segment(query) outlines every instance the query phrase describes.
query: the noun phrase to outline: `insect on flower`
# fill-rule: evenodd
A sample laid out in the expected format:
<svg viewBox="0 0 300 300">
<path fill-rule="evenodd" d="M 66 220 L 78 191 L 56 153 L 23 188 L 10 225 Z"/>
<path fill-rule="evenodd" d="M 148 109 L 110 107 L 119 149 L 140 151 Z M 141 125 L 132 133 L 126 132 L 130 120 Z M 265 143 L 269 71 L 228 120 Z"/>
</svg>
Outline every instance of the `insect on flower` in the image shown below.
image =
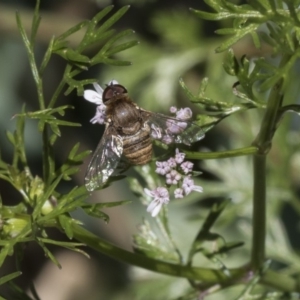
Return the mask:
<svg viewBox="0 0 300 300">
<path fill-rule="evenodd" d="M 85 184 L 88 191 L 92 191 L 104 185 L 117 167 L 121 159 L 130 165 L 141 165 L 146 164 L 152 159 L 152 139 L 159 140 L 165 144 L 178 143 L 182 143 L 188 145 L 203 138 L 204 134 L 201 128 L 196 124 L 185 119 L 192 111 L 180 112 L 176 119 L 165 115 L 144 110 L 137 106 L 129 97 L 126 88 L 115 81 L 111 81 L 104 90 L 97 84 L 93 84 L 97 92 L 90 90 L 85 91 L 84 96 L 85 99 L 98 105 L 96 115 L 90 122 L 95 123 L 106 124 L 105 131 L 101 140 L 94 153 L 86 173 L 85 180 Z"/>
</svg>

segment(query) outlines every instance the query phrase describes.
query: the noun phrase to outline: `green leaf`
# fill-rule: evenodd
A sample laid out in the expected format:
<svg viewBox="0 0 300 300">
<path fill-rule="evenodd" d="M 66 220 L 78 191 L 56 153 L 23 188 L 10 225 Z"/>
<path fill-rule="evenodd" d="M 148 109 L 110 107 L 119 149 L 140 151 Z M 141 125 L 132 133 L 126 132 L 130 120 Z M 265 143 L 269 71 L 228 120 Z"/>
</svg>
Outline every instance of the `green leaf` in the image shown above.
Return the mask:
<svg viewBox="0 0 300 300">
<path fill-rule="evenodd" d="M 132 64 L 130 61 L 124 61 L 113 59 L 105 58 L 104 57 L 102 62 L 108 65 L 117 66 L 128 66 Z M 96 61 L 92 62 L 95 63 L 95 62 Z"/>
<path fill-rule="evenodd" d="M 91 205 L 88 207 L 82 207 L 83 210 L 89 215 L 93 217 L 95 217 L 101 219 L 106 223 L 110 222 L 109 221 L 109 216 L 107 214 L 100 210 L 99 209 L 96 205 Z"/>
<path fill-rule="evenodd" d="M 43 60 L 39 69 L 39 72 L 41 76 L 42 76 L 47 65 L 51 57 L 53 51 L 53 47 L 55 39 L 54 36 L 53 36 L 50 41 L 47 49 L 44 56 Z"/>
<path fill-rule="evenodd" d="M 7 256 L 13 254 L 11 253 L 13 249 L 13 248 L 10 242 L 7 241 L 6 245 L 5 245 L 1 248 L 0 255 L 0 267 L 2 266 Z"/>
<path fill-rule="evenodd" d="M 126 42 L 122 44 L 115 46 L 114 48 L 107 51 L 106 54 L 107 55 L 109 56 L 125 50 L 139 44 L 139 42 L 137 41 L 128 41 L 130 42 Z"/>
<path fill-rule="evenodd" d="M 88 43 L 88 41 L 91 37 L 95 31 L 95 27 L 113 8 L 112 4 L 111 6 L 106 7 L 102 10 L 94 17 L 93 17 L 91 21 L 89 21 L 89 22 L 86 33 L 84 37 L 78 47 L 78 51 L 82 51 Z"/>
<path fill-rule="evenodd" d="M 10 143 L 14 146 L 15 146 L 15 137 L 14 136 L 11 132 L 7 131 L 6 130 L 6 135 Z"/>
<path fill-rule="evenodd" d="M 113 25 L 126 13 L 130 6 L 131 5 L 127 5 L 118 10 L 115 14 L 102 24 L 100 28 L 99 29 L 98 34 L 105 31 L 111 27 Z M 97 19 L 97 22 L 99 22 L 99 19 Z M 96 18 L 98 16 L 97 14 Z"/>
<path fill-rule="evenodd" d="M 101 49 L 97 55 L 100 54 L 102 55 L 106 53 L 111 47 L 115 42 L 121 38 L 125 38 L 124 37 L 132 34 L 135 32 L 132 30 L 125 30 L 115 35 L 107 41 L 103 47 Z"/>
<path fill-rule="evenodd" d="M 238 73 L 238 69 L 239 67 L 237 59 L 236 59 L 232 48 L 228 49 L 228 50 L 224 59 L 223 67 L 224 69 L 229 75 L 234 76 Z"/>
<path fill-rule="evenodd" d="M 13 273 L 12 273 L 8 275 L 6 275 L 0 278 L 0 285 L 2 285 L 7 282 L 12 280 L 20 276 L 21 274 L 22 276 L 22 272 L 18 271 Z"/>
<path fill-rule="evenodd" d="M 69 239 L 73 239 L 73 236 L 72 225 L 74 221 L 70 218 L 65 215 L 61 215 L 58 217 L 59 223 L 63 229 L 65 234 L 66 234 Z"/>
<path fill-rule="evenodd" d="M 129 200 L 125 200 L 123 201 L 107 202 L 92 204 L 93 207 L 95 204 L 97 207 L 98 208 L 102 208 L 100 209 L 104 208 L 113 207 L 124 205 L 130 204 L 133 201 Z M 91 204 L 83 204 L 83 207 L 86 207 L 91 206 Z"/>
<path fill-rule="evenodd" d="M 31 34 L 30 41 L 33 46 L 35 44 L 35 40 L 36 36 L 39 26 L 41 19 L 40 15 L 39 14 L 40 4 L 40 0 L 37 0 L 36 3 L 36 4 L 33 17 L 31 29 Z"/>
<path fill-rule="evenodd" d="M 61 133 L 59 128 L 56 124 L 50 123 L 50 127 L 53 133 L 59 137 L 61 136 Z"/>
<path fill-rule="evenodd" d="M 32 46 L 28 38 L 22 23 L 19 13 L 17 11 L 16 16 L 17 24 L 27 51 L 32 72 L 34 80 L 37 83 L 35 84 L 39 84 L 40 80 L 39 75 L 34 59 L 34 54 L 32 50 Z"/>
<path fill-rule="evenodd" d="M 261 45 L 259 37 L 257 32 L 255 31 L 251 32 L 250 32 L 253 42 L 256 48 L 260 49 L 261 47 Z"/>
<path fill-rule="evenodd" d="M 51 259 L 52 262 L 60 269 L 62 268 L 59 262 L 52 253 L 45 245 L 44 242 L 45 239 L 39 238 L 37 238 L 38 243 L 41 247 L 45 253 L 46 256 Z"/>
<path fill-rule="evenodd" d="M 232 37 L 228 39 L 216 49 L 216 53 L 219 53 L 225 51 L 241 39 L 248 34 L 253 32 L 257 29 L 258 25 L 259 24 L 250 24 L 241 29 L 236 29 L 235 31 L 235 35 Z"/>
<path fill-rule="evenodd" d="M 58 241 L 42 238 L 38 239 L 44 243 L 52 244 L 58 246 L 63 247 L 70 250 L 80 253 L 84 255 L 88 258 L 90 258 L 88 254 L 82 250 L 77 248 L 77 247 L 81 247 L 86 245 L 82 243 L 78 243 L 66 242 Z"/>
<path fill-rule="evenodd" d="M 62 41 L 64 40 L 71 35 L 76 32 L 87 26 L 90 23 L 88 22 L 90 21 L 87 20 L 83 21 L 72 27 L 62 34 L 56 38 L 55 44 L 56 42 L 57 41 Z"/>
<path fill-rule="evenodd" d="M 90 62 L 90 61 L 89 57 L 86 56 L 81 54 L 74 50 L 69 48 L 63 48 L 65 49 L 60 49 L 53 52 L 63 57 L 66 60 L 73 63 L 80 63 L 89 64 Z"/>
</svg>

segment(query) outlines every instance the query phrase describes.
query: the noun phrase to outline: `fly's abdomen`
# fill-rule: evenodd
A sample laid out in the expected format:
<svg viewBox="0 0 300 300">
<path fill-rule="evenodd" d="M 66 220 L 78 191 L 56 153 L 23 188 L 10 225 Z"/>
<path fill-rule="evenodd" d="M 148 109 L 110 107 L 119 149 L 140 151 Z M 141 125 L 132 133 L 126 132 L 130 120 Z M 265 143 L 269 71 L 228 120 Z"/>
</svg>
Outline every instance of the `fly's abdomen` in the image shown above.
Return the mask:
<svg viewBox="0 0 300 300">
<path fill-rule="evenodd" d="M 147 163 L 151 160 L 152 154 L 152 142 L 150 138 L 150 129 L 148 125 L 141 129 L 134 135 L 123 136 L 123 153 L 129 163 L 136 165 L 142 165 Z"/>
</svg>

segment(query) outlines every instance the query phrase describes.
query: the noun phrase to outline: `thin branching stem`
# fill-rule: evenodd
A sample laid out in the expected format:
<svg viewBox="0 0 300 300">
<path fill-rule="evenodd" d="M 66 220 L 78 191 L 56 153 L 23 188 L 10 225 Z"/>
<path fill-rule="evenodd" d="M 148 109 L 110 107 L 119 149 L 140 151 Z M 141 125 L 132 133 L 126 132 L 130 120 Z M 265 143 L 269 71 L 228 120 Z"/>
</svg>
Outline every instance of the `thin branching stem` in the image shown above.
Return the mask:
<svg viewBox="0 0 300 300">
<path fill-rule="evenodd" d="M 273 137 L 277 127 L 278 117 L 281 108 L 283 96 L 282 96 L 281 92 L 283 81 L 279 80 L 272 88 L 269 97 L 266 112 L 263 118 L 260 130 L 256 138 L 252 144 L 258 148 L 258 152 L 253 157 L 253 220 L 252 230 L 253 234 L 252 240 L 251 261 L 252 267 L 255 269 L 259 269 L 263 264 L 265 260 L 265 248 L 266 226 L 266 163 L 267 155 L 271 147 Z M 282 59 L 279 67 L 283 66 L 288 61 L 289 57 L 282 57 Z"/>
</svg>

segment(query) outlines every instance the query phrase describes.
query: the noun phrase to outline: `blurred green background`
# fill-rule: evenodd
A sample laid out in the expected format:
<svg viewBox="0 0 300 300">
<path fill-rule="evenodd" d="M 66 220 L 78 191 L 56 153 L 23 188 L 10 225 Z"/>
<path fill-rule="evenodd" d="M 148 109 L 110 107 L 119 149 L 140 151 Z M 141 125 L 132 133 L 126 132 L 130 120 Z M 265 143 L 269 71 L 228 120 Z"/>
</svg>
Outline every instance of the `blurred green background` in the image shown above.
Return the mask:
<svg viewBox="0 0 300 300">
<path fill-rule="evenodd" d="M 236 101 L 231 89 L 236 79 L 227 75 L 222 67 L 224 54 L 215 54 L 214 50 L 222 39 L 213 33 L 217 28 L 226 27 L 226 23 L 216 23 L 200 20 L 189 11 L 189 7 L 203 10 L 208 9 L 202 1 L 167 0 L 163 1 L 148 0 L 93 1 L 78 0 L 42 1 L 41 6 L 42 21 L 38 35 L 37 57 L 42 56 L 51 37 L 60 34 L 83 19 L 90 18 L 107 5 L 114 4 L 116 10 L 124 5 L 130 4 L 131 8 L 115 26 L 116 30 L 133 29 L 140 45 L 120 53 L 118 57 L 133 62 L 131 67 L 117 67 L 101 65 L 81 74 L 83 78 L 97 78 L 101 86 L 113 79 L 126 86 L 132 99 L 141 107 L 155 112 L 168 113 L 169 106 L 192 107 L 194 113 L 201 113 L 196 106 L 189 103 L 178 82 L 181 77 L 192 91 L 196 92 L 204 76 L 209 78 L 207 95 L 217 101 Z M 90 251 L 91 259 L 69 251 L 52 248 L 63 268 L 60 270 L 44 256 L 43 252 L 33 243 L 25 249 L 22 269 L 24 275 L 15 282 L 26 291 L 32 279 L 42 300 L 120 299 L 175 299 L 186 292 L 189 286 L 186 280 L 159 275 L 140 269 L 130 267 Z M 195 162 L 196 168 L 205 172 L 196 182 L 204 187 L 204 193 L 187 199 L 174 201 L 169 207 L 172 231 L 179 246 L 185 253 L 213 202 L 229 196 L 232 201 L 214 229 L 229 241 L 244 241 L 246 246 L 232 252 L 230 257 L 223 258 L 228 267 L 236 267 L 248 261 L 251 238 L 251 223 L 252 169 L 250 156 L 239 158 Z M 268 229 L 267 254 L 279 268 L 287 268 L 287 273 L 299 268 L 300 262 L 297 253 L 300 247 L 299 230 L 299 175 L 300 163 L 299 142 L 299 119 L 285 117 L 282 126 L 276 135 L 272 150 L 269 156 L 268 173 Z M 28 31 L 35 2 L 31 0 L 2 1 L 0 6 L 0 148 L 4 160 L 9 161 L 12 156 L 12 150 L 5 136 L 5 130 L 14 131 L 15 121 L 11 119 L 14 114 L 19 113 L 24 102 L 28 111 L 38 110 L 37 96 L 26 53 L 15 22 L 15 11 L 19 11 Z M 95 149 L 101 137 L 104 127 L 89 123 L 95 112 L 95 106 L 73 93 L 67 96 L 61 95 L 59 105 L 70 104 L 76 108 L 66 115 L 66 119 L 83 124 L 80 128 L 62 128 L 62 137 L 56 144 L 56 158 L 58 163 L 65 159 L 72 146 L 79 141 L 82 149 Z M 192 146 L 195 151 L 218 151 L 248 146 L 256 136 L 262 112 L 253 110 L 227 118 L 208 133 L 205 139 Z M 144 218 L 151 220 L 144 208 L 137 200 L 130 205 L 109 209 L 110 220 L 109 224 L 87 217 L 78 211 L 73 214 L 95 233 L 126 249 L 132 250 L 132 236 Z M 41 136 L 34 121 L 28 119 L 26 129 L 26 143 L 28 160 L 37 176 L 42 174 Z M 128 184 L 123 180 L 102 191 L 94 193 L 89 201 L 116 201 L 135 198 L 128 188 Z M 44 82 L 45 96 L 50 95 L 61 78 L 65 63 L 60 57 L 55 57 L 46 71 Z M 245 38 L 233 47 L 237 58 L 246 55 L 249 59 L 261 56 L 269 58 L 270 52 L 267 46 L 259 50 L 255 49 L 250 39 Z M 0 192 L 5 205 L 17 204 L 21 198 L 6 182 L 0 181 Z M 298 101 L 299 87 L 298 80 L 291 80 L 288 94 L 284 96 L 291 103 Z M 73 181 L 60 188 L 66 191 L 76 184 L 82 184 L 89 157 Z M 238 287 L 209 297 L 206 299 L 229 299 L 237 293 Z M 10 258 L 0 270 L 1 275 L 14 271 L 14 259 Z M 0 288 L 1 294 L 12 300 L 6 286 Z M 198 258 L 200 266 L 212 266 L 206 259 Z M 78 41 L 73 35 L 69 45 L 75 45 Z M 296 79 L 298 75 L 300 66 L 296 65 L 294 71 Z M 58 239 L 63 239 L 59 232 L 53 231 Z M 130 170 L 129 174 L 135 176 L 134 170 Z M 263 101 L 264 95 L 259 95 Z"/>
</svg>

